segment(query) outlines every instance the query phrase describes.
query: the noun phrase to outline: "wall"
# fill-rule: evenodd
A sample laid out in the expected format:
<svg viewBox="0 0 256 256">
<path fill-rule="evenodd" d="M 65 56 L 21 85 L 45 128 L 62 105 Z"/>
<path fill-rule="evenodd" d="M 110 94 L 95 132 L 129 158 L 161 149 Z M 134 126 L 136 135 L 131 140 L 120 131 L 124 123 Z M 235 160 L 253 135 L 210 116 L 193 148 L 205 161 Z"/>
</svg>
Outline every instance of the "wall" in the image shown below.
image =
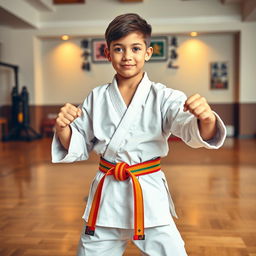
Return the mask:
<svg viewBox="0 0 256 256">
<path fill-rule="evenodd" d="M 243 28 L 241 35 L 241 39 L 240 46 L 241 44 L 240 53 L 240 81 L 241 85 L 247 85 L 245 86 L 241 86 L 240 95 L 240 101 L 244 103 L 256 103 L 256 87 L 255 83 L 256 73 L 256 22 L 249 23 L 243 24 Z"/>
<path fill-rule="evenodd" d="M 41 65 L 43 76 L 43 105 L 56 104 L 61 104 L 68 102 L 79 103 L 83 101 L 85 96 L 95 87 L 104 83 L 111 82 L 113 73 L 111 63 L 103 64 L 92 64 L 92 70 L 88 72 L 81 70 L 82 60 L 82 50 L 80 47 L 80 40 L 74 39 L 69 41 L 53 40 L 43 40 L 42 43 L 42 67 Z"/>
<path fill-rule="evenodd" d="M 256 79 L 256 43 L 256 29 L 255 22 L 243 24 L 243 28 L 240 39 L 240 67 L 239 66 L 240 74 L 240 101 L 241 103 L 239 109 L 239 132 L 240 136 L 245 138 L 250 137 L 250 135 L 256 136 L 256 100 L 256 87 L 255 83 Z"/>
<path fill-rule="evenodd" d="M 111 81 L 114 72 L 110 64 L 92 64 L 92 68 L 91 72 L 82 71 L 80 67 L 82 59 L 81 56 L 80 39 L 74 39 L 68 42 L 64 42 L 58 39 L 41 39 L 37 37 L 31 37 L 31 32 L 27 31 L 17 31 L 14 37 L 7 33 L 4 37 L 6 41 L 3 48 L 3 52 L 9 52 L 8 58 L 8 62 L 20 66 L 19 78 L 20 86 L 25 85 L 29 88 L 31 103 L 40 105 L 59 104 L 68 100 L 75 102 L 80 102 L 79 94 L 85 95 L 95 86 Z M 147 63 L 145 68 L 149 73 L 152 80 L 161 82 L 173 88 L 182 90 L 189 95 L 194 93 L 199 92 L 206 96 L 210 102 L 214 103 L 223 102 L 233 102 L 234 66 L 233 68 L 234 56 L 234 36 L 230 34 L 222 34 L 202 35 L 197 38 L 193 39 L 187 36 L 178 36 L 179 47 L 178 49 L 179 57 L 177 63 L 180 67 L 178 70 L 171 70 L 166 68 L 168 62 L 155 62 Z M 209 62 L 217 60 L 229 61 L 230 65 L 230 85 L 228 90 L 217 91 L 209 90 Z M 10 88 L 13 84 L 13 79 L 11 71 L 1 67 L 1 82 L 5 85 L 1 87 L 1 105 L 10 104 Z M 70 84 L 77 86 L 77 93 L 70 93 Z M 63 89 L 63 93 L 59 95 L 58 90 Z"/>
<path fill-rule="evenodd" d="M 179 56 L 177 63 L 180 67 L 178 70 L 168 69 L 167 62 L 153 62 L 147 63 L 145 68 L 150 77 L 153 81 L 161 82 L 172 88 L 179 89 L 190 95 L 198 92 L 208 98 L 209 102 L 214 103 L 230 103 L 234 101 L 233 96 L 233 81 L 234 74 L 233 65 L 234 37 L 230 34 L 224 35 L 203 35 L 194 39 L 184 36 L 178 36 L 179 46 L 178 50 Z M 114 71 L 110 63 L 99 64 L 91 63 L 92 71 L 88 72 L 81 70 L 82 56 L 81 58 L 82 50 L 80 47 L 80 40 L 76 39 L 63 42 L 59 40 L 48 39 L 41 42 L 42 46 L 42 66 L 43 90 L 42 92 L 44 105 L 57 104 L 61 104 L 67 102 L 81 102 L 86 95 L 96 86 L 109 82 L 111 82 Z M 230 84 L 228 90 L 210 90 L 209 85 L 209 63 L 212 61 L 227 61 L 230 65 L 230 73 L 229 78 Z"/>
</svg>

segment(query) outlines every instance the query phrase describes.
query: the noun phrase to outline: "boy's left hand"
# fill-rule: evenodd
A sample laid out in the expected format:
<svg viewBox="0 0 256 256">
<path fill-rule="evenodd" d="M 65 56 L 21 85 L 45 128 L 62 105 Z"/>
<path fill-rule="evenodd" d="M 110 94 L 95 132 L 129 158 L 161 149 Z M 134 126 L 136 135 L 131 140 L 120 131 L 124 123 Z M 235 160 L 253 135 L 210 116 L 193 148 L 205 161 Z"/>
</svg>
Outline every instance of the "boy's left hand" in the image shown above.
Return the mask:
<svg viewBox="0 0 256 256">
<path fill-rule="evenodd" d="M 200 122 L 207 124 L 215 124 L 216 120 L 216 116 L 215 115 L 208 104 L 206 99 L 198 94 L 194 94 L 187 99 L 184 105 L 184 111 L 188 111 L 193 114 L 196 118 L 200 120 Z"/>
</svg>

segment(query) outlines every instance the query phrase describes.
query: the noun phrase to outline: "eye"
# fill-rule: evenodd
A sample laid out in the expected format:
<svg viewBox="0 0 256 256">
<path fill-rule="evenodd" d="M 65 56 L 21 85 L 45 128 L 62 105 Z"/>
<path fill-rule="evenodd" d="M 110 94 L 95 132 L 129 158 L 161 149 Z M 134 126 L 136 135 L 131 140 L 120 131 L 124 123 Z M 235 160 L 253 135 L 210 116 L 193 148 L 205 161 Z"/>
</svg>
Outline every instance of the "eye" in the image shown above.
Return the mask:
<svg viewBox="0 0 256 256">
<path fill-rule="evenodd" d="M 114 47 L 114 52 L 117 52 L 118 53 L 123 51 L 124 50 L 120 47 L 116 47 L 115 49 Z"/>
<path fill-rule="evenodd" d="M 137 47 L 133 47 L 133 51 L 136 52 L 141 50 L 141 48 L 136 46 Z"/>
</svg>

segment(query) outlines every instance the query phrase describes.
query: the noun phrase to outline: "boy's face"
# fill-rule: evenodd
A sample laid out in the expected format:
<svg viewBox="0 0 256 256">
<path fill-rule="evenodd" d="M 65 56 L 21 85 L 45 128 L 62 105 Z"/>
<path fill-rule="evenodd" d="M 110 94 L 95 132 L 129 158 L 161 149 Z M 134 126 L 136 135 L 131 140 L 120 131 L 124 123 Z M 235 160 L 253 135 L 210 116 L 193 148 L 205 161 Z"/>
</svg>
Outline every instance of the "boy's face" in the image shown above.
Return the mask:
<svg viewBox="0 0 256 256">
<path fill-rule="evenodd" d="M 153 52 L 152 46 L 147 48 L 144 38 L 142 33 L 133 32 L 124 37 L 110 43 L 110 47 L 104 51 L 108 59 L 112 64 L 118 75 L 125 78 L 129 78 L 133 77 L 142 73 L 145 61 L 149 60 Z"/>
</svg>

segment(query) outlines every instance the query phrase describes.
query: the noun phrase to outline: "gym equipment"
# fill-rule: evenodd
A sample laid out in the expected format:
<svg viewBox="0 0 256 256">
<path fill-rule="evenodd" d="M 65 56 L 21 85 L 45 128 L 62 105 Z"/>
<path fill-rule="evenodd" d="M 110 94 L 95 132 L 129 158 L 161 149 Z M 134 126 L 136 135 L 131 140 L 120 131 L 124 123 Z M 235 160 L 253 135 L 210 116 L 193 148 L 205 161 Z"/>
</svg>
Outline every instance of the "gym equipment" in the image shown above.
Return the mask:
<svg viewBox="0 0 256 256">
<path fill-rule="evenodd" d="M 33 128 L 30 127 L 29 122 L 30 124 L 29 105 L 29 94 L 27 90 L 26 86 L 23 86 L 20 95 L 19 93 L 18 76 L 19 66 L 6 63 L 0 61 L 0 66 L 4 66 L 10 68 L 14 70 L 15 84 L 13 88 L 11 93 L 12 99 L 11 125 L 10 133 L 3 137 L 3 141 L 14 141 L 19 140 L 26 141 L 30 141 L 41 138 L 42 136 L 36 132 Z"/>
</svg>

